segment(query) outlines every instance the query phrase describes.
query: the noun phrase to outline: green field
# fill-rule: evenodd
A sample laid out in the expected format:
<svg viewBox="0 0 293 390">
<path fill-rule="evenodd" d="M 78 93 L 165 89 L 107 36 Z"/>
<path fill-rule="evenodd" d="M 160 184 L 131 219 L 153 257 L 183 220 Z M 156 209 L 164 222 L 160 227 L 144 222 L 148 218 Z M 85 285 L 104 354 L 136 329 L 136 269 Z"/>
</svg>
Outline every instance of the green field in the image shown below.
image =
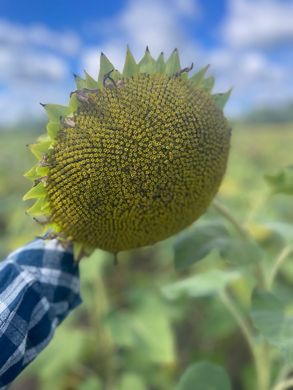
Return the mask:
<svg viewBox="0 0 293 390">
<path fill-rule="evenodd" d="M 254 253 L 250 259 L 249 253 L 229 252 L 224 260 L 217 251 L 211 251 L 204 260 L 186 269 L 175 271 L 173 263 L 172 239 L 153 247 L 120 254 L 118 269 L 113 265 L 111 256 L 101 251 L 96 251 L 91 258 L 82 261 L 81 270 L 83 304 L 60 328 L 53 343 L 17 382 L 21 389 L 96 390 L 100 389 L 115 390 L 165 390 L 174 389 L 184 369 L 192 362 L 207 360 L 225 367 L 236 390 L 268 390 L 273 387 L 256 385 L 256 375 L 249 349 L 243 336 L 233 317 L 216 295 L 202 294 L 200 299 L 190 299 L 185 296 L 169 301 L 162 293 L 162 288 L 180 279 L 214 269 L 243 272 L 241 279 L 232 284 L 232 292 L 242 313 L 248 313 L 255 275 Z M 283 248 L 283 238 L 267 227 L 269 223 L 281 222 L 283 227 L 292 224 L 293 218 L 292 197 L 282 194 L 271 196 L 264 175 L 274 173 L 292 164 L 293 124 L 247 126 L 237 123 L 233 129 L 231 152 L 227 172 L 218 195 L 217 199 L 251 235 L 266 256 L 260 261 L 265 273 L 269 272 L 275 258 Z M 11 250 L 30 240 L 43 230 L 24 213 L 29 204 L 22 201 L 22 197 L 32 184 L 22 176 L 34 160 L 26 146 L 36 138 L 37 134 L 18 131 L 1 132 L 0 175 L 0 193 L 1 197 L 0 214 L 0 250 L 2 259 Z M 284 265 L 277 284 L 278 293 L 289 300 L 293 279 L 293 267 L 289 262 Z M 212 206 L 194 227 L 194 233 L 205 224 L 223 220 Z M 277 352 L 273 351 L 267 365 L 273 378 L 283 363 Z M 234 230 L 224 222 L 228 230 Z"/>
</svg>

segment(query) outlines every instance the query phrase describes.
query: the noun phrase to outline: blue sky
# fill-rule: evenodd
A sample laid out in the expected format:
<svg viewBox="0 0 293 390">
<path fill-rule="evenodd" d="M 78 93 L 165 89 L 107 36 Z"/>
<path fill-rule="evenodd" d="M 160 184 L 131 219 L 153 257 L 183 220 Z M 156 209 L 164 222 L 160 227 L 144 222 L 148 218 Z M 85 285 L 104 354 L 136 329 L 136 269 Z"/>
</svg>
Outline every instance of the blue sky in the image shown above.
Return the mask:
<svg viewBox="0 0 293 390">
<path fill-rule="evenodd" d="M 122 68 L 126 44 L 129 44 L 137 59 L 141 57 L 147 43 L 155 56 L 163 50 L 167 57 L 176 46 L 182 56 L 182 65 L 187 66 L 193 61 L 196 69 L 208 63 L 212 65 L 208 72 L 216 77 L 215 92 L 224 91 L 233 86 L 233 93 L 226 110 L 228 115 L 235 116 L 259 106 L 282 104 L 293 100 L 293 0 L 110 0 L 106 1 L 90 0 L 77 1 L 59 0 L 31 0 L 27 2 L 20 0 L 0 0 L 0 122 L 12 123 L 31 118 L 40 118 L 43 114 L 38 102 L 51 102 L 66 104 L 69 94 L 74 88 L 72 73 L 82 74 L 84 68 L 93 76 L 98 74 L 99 55 L 102 50 L 118 68 Z"/>
</svg>

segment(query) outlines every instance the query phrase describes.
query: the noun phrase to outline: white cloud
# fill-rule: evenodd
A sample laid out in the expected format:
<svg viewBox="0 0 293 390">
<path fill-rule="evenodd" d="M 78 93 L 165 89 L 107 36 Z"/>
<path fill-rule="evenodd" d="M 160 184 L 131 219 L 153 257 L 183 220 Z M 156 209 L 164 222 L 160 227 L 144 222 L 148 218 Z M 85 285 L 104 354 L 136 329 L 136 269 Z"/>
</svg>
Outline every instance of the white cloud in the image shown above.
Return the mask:
<svg viewBox="0 0 293 390">
<path fill-rule="evenodd" d="M 39 103 L 51 103 L 68 104 L 68 91 L 73 88 L 66 81 L 57 83 L 57 82 L 48 83 L 39 81 L 39 83 L 29 83 L 26 85 L 20 86 L 12 84 L 7 88 L 0 90 L 0 110 L 1 114 L 0 119 L 0 124 L 11 124 L 20 123 L 27 120 L 36 119 L 45 119 L 46 117 L 44 109 Z"/>
<path fill-rule="evenodd" d="M 100 47 L 88 48 L 83 52 L 82 65 L 93 75 L 97 74 L 99 67 L 98 55 L 102 50 L 117 68 L 121 70 L 125 59 L 126 44 L 129 44 L 132 51 L 137 61 L 141 58 L 146 47 L 149 47 L 152 55 L 158 56 L 163 49 L 167 57 L 177 46 L 180 50 L 183 65 L 189 65 L 198 54 L 199 49 L 195 42 L 191 42 L 187 35 L 184 26 L 184 22 L 187 16 L 195 19 L 199 17 L 200 11 L 197 6 L 197 2 L 193 0 L 150 0 L 146 2 L 134 0 L 128 0 L 125 7 L 121 12 L 113 18 L 103 22 L 104 23 L 97 22 L 100 29 L 102 28 L 107 37 Z"/>
<path fill-rule="evenodd" d="M 103 52 L 107 57 L 112 62 L 116 69 L 122 71 L 124 63 L 126 49 L 125 42 L 117 40 L 111 40 L 106 42 L 99 47 L 93 47 L 85 49 L 83 53 L 82 59 L 82 66 L 92 77 L 97 78 L 99 71 L 99 64 L 101 52 Z"/>
<path fill-rule="evenodd" d="M 69 66 L 67 56 L 76 52 L 80 45 L 78 37 L 71 33 L 62 33 L 53 31 L 42 25 L 38 25 L 24 26 L 8 22 L 4 20 L 0 20 L 0 43 L 1 47 L 0 56 L 0 111 L 1 113 L 0 122 L 16 122 L 21 119 L 39 117 L 43 114 L 39 102 L 46 102 L 67 103 L 66 97 L 74 86 L 69 84 Z"/>
<path fill-rule="evenodd" d="M 229 0 L 228 16 L 225 24 L 223 28 L 223 35 L 226 41 L 234 46 L 270 46 L 285 43 L 293 42 L 293 3 L 275 0 Z"/>
<path fill-rule="evenodd" d="M 174 3 L 172 5 L 175 7 L 176 11 L 180 13 L 185 16 L 192 17 L 197 16 L 197 18 L 200 14 L 200 10 L 198 4 L 195 0 L 174 0 L 170 3 Z"/>
<path fill-rule="evenodd" d="M 225 111 L 230 114 L 237 114 L 249 107 L 253 108 L 261 104 L 285 101 L 293 97 L 288 84 L 293 72 L 282 63 L 268 58 L 263 50 L 253 43 L 258 39 L 264 42 L 272 40 L 272 36 L 284 39 L 285 33 L 280 32 L 272 20 L 272 14 L 279 16 L 287 11 L 272 0 L 230 0 L 230 12 L 221 29 L 226 33 L 221 47 L 207 49 L 199 45 L 195 38 L 191 39 L 185 27 L 191 16 L 196 21 L 201 15 L 196 1 L 164 0 L 151 0 L 147 2 L 143 1 L 129 0 L 124 8 L 117 16 L 102 23 L 105 33 L 105 38 L 100 47 L 87 49 L 84 53 L 83 60 L 83 65 L 92 75 L 97 75 L 99 64 L 98 52 L 103 51 L 118 69 L 122 69 L 125 53 L 125 45 L 129 44 L 137 60 L 142 56 L 145 46 L 149 46 L 152 54 L 158 55 L 162 49 L 168 56 L 175 47 L 179 48 L 183 67 L 195 61 L 195 70 L 208 63 L 212 65 L 208 73 L 216 76 L 215 92 L 225 91 L 231 87 L 235 88 Z M 292 28 L 287 24 L 288 17 L 282 16 L 285 21 L 287 32 Z M 273 31 L 268 31 L 266 24 L 273 27 Z"/>
<path fill-rule="evenodd" d="M 0 43 L 2 47 L 9 46 L 30 46 L 43 47 L 54 50 L 59 51 L 64 54 L 69 55 L 76 54 L 80 47 L 80 39 L 75 33 L 66 31 L 59 32 L 50 29 L 44 25 L 40 24 L 24 25 L 13 23 L 6 20 L 0 19 Z"/>
<path fill-rule="evenodd" d="M 68 68 L 66 63 L 62 58 L 50 53 L 34 50 L 36 49 L 29 49 L 25 50 L 21 48 L 10 47 L 6 46 L 1 50 L 0 63 L 0 81 L 4 84 L 12 83 L 23 84 L 23 83 L 45 81 L 51 82 L 55 80 L 60 80 L 68 76 Z"/>
<path fill-rule="evenodd" d="M 211 72 L 216 76 L 216 91 L 224 90 L 228 87 L 233 87 L 233 91 L 232 96 L 227 105 L 227 112 L 234 115 L 238 114 L 250 108 L 254 109 L 258 106 L 265 105 L 271 105 L 284 103 L 293 98 L 293 93 L 291 85 L 289 81 L 293 76 L 292 68 L 289 63 L 283 63 L 269 58 L 259 50 L 254 48 L 236 49 L 227 46 L 221 49 L 217 49 L 206 53 L 206 57 L 211 64 Z"/>
<path fill-rule="evenodd" d="M 293 54 L 285 54 L 282 61 L 267 55 L 263 47 L 274 42 L 286 42 L 292 35 L 292 5 L 274 0 L 229 0 L 229 12 L 219 31 L 218 38 L 223 40 L 216 48 L 205 48 L 199 44 L 195 37 L 190 36 L 188 28 L 202 16 L 197 0 L 127 0 L 123 9 L 116 15 L 106 20 L 96 22 L 96 30 L 100 44 L 96 47 L 83 47 L 80 38 L 73 32 L 58 32 L 39 24 L 24 26 L 11 23 L 0 19 L 0 106 L 1 116 L 0 120 L 17 120 L 29 115 L 34 116 L 42 115 L 38 101 L 66 104 L 68 93 L 73 87 L 69 72 L 69 60 L 79 55 L 81 68 L 86 70 L 96 78 L 99 70 L 99 56 L 102 50 L 117 68 L 122 71 L 126 48 L 128 43 L 138 61 L 142 55 L 147 44 L 150 48 L 151 52 L 155 57 L 163 50 L 167 57 L 176 46 L 179 50 L 183 67 L 195 62 L 195 70 L 208 63 L 212 64 L 209 73 L 216 76 L 215 92 L 224 91 L 233 86 L 234 90 L 226 109 L 227 114 L 237 114 L 249 107 L 253 108 L 257 105 L 281 103 L 293 98 L 291 82 L 293 75 Z M 1 93 L 1 83 L 7 87 Z"/>
</svg>

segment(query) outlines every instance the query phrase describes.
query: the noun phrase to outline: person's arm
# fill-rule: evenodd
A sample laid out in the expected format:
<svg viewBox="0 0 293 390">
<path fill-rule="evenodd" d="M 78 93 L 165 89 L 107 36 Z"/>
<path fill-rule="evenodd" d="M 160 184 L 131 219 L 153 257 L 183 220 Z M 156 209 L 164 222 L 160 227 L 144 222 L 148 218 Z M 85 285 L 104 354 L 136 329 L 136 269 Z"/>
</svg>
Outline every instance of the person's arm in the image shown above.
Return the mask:
<svg viewBox="0 0 293 390">
<path fill-rule="evenodd" d="M 52 338 L 56 327 L 68 314 L 72 309 L 81 303 L 79 292 L 79 274 L 78 265 L 74 263 L 71 249 L 65 249 L 55 240 L 45 241 L 41 239 L 37 239 L 9 255 L 4 261 L 0 262 L 0 390 L 4 388 L 14 380 L 19 374 L 47 345 Z"/>
</svg>

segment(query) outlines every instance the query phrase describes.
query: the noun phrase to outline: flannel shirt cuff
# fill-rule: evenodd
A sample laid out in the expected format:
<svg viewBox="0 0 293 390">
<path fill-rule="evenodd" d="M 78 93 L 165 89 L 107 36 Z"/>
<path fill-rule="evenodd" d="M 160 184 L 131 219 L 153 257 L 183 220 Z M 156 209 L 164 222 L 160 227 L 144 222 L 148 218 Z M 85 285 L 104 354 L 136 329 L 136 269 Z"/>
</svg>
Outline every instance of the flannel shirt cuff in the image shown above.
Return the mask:
<svg viewBox="0 0 293 390">
<path fill-rule="evenodd" d="M 0 265 L 0 389 L 11 383 L 20 372 L 42 351 L 52 338 L 56 327 L 68 314 L 74 308 L 81 303 L 78 265 L 73 262 L 72 248 L 65 249 L 55 240 L 45 241 L 41 239 L 36 239 L 27 245 L 10 254 Z"/>
</svg>

